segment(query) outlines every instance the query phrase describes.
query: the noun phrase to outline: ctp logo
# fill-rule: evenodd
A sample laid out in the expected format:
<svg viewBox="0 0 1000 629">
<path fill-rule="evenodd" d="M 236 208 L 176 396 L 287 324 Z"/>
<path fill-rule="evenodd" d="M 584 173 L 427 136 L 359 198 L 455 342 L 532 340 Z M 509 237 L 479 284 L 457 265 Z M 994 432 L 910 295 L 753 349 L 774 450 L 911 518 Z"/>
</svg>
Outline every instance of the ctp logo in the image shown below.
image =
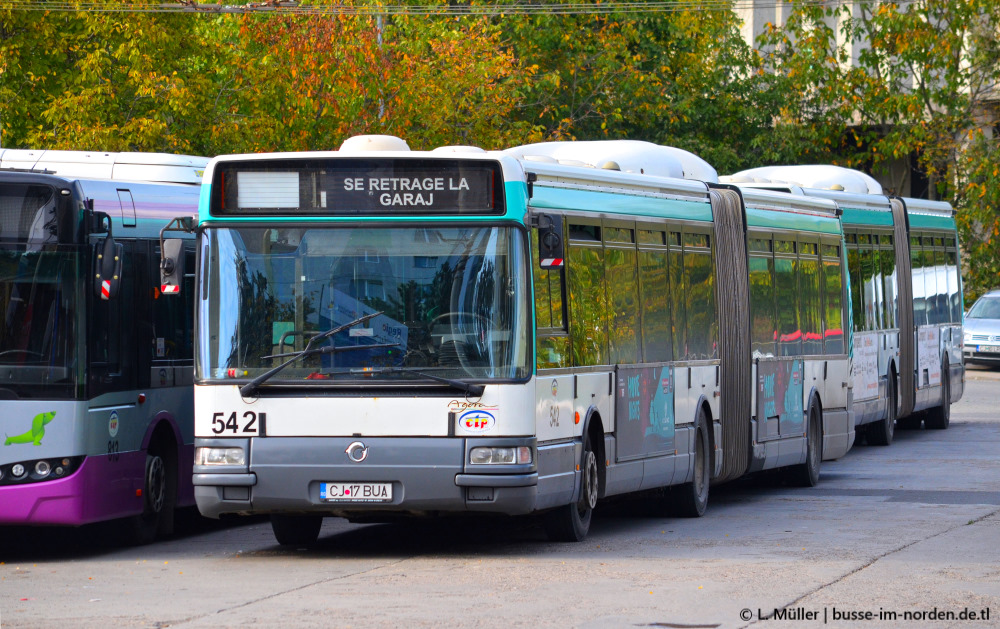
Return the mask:
<svg viewBox="0 0 1000 629">
<path fill-rule="evenodd" d="M 119 430 L 119 417 L 117 411 L 112 411 L 109 420 L 108 428 L 110 437 L 113 438 L 117 437 Z"/>
<path fill-rule="evenodd" d="M 491 413 L 481 410 L 473 410 L 467 412 L 460 416 L 459 423 L 466 431 L 477 433 L 481 433 L 489 431 L 497 421 Z"/>
<path fill-rule="evenodd" d="M 359 463 L 364 461 L 367 457 L 368 453 L 368 447 L 363 442 L 357 441 L 350 444 L 345 451 L 348 457 L 351 461 Z"/>
</svg>

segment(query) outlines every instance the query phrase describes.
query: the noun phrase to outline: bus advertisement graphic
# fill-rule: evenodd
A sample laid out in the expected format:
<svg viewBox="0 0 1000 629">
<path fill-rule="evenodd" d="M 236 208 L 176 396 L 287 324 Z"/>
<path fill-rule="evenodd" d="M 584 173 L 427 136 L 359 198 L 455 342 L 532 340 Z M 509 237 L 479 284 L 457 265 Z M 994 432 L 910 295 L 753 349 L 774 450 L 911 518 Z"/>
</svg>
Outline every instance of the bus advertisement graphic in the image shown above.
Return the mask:
<svg viewBox="0 0 1000 629">
<path fill-rule="evenodd" d="M 852 370 L 855 400 L 864 400 L 877 398 L 879 389 L 878 333 L 855 334 L 854 341 L 854 352 Z"/>
<path fill-rule="evenodd" d="M 32 444 L 39 447 L 45 434 L 45 426 L 52 421 L 56 414 L 54 411 L 38 413 L 32 420 L 30 430 L 19 435 L 11 436 L 5 436 L 4 445 L 7 446 L 14 444 Z"/>
<path fill-rule="evenodd" d="M 673 373 L 671 367 L 629 367 L 619 366 L 617 370 L 616 427 L 620 458 L 645 455 L 673 450 L 675 433 Z"/>
<path fill-rule="evenodd" d="M 758 363 L 758 420 L 779 417 L 780 433 L 784 435 L 803 432 L 803 362 L 800 358 L 791 360 L 776 360 L 762 361 Z"/>
</svg>

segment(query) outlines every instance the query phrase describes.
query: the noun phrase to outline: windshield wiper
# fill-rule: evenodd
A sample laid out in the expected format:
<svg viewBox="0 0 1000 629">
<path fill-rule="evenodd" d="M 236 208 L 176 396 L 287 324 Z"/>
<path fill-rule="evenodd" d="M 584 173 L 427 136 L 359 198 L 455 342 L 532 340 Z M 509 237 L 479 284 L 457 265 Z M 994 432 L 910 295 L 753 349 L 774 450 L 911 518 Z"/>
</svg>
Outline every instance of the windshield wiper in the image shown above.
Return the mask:
<svg viewBox="0 0 1000 629">
<path fill-rule="evenodd" d="M 372 374 L 395 373 L 403 373 L 412 374 L 442 383 L 464 392 L 475 397 L 480 397 L 483 393 L 485 389 L 485 385 L 472 384 L 459 380 L 444 377 L 420 371 L 399 367 L 394 367 L 390 368 L 375 369 L 365 372 L 365 375 Z"/>
<path fill-rule="evenodd" d="M 314 347 L 317 343 L 325 340 L 346 329 L 365 322 L 383 313 L 380 311 L 363 316 L 337 327 L 326 331 L 311 338 L 305 348 L 297 352 L 264 357 L 262 358 L 290 356 L 288 360 L 256 377 L 240 388 L 240 392 L 243 397 L 251 397 L 261 384 L 281 371 L 286 367 L 303 358 L 311 355 L 333 353 L 378 347 L 397 347 L 399 344 L 378 344 L 337 347 L 333 346 L 323 347 Z"/>
</svg>

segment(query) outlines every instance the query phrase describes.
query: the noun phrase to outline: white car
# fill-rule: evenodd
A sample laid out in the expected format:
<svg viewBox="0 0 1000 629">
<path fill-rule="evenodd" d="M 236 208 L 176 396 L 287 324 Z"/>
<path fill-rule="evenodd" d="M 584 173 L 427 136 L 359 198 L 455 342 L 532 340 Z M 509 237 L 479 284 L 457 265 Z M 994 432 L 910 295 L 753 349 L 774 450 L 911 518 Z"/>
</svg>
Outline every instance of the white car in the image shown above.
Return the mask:
<svg viewBox="0 0 1000 629">
<path fill-rule="evenodd" d="M 964 356 L 966 364 L 1000 365 L 1000 290 L 992 290 L 979 298 L 965 316 L 964 325 Z"/>
</svg>

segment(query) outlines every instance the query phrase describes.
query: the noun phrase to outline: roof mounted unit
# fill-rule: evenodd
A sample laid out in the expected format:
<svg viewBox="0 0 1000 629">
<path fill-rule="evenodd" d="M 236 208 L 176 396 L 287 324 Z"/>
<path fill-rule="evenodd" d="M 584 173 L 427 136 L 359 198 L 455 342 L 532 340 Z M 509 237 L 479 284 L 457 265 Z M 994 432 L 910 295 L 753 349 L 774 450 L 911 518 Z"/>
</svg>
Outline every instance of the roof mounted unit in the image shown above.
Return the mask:
<svg viewBox="0 0 1000 629">
<path fill-rule="evenodd" d="M 685 150 L 642 141 L 628 140 L 549 142 L 521 146 L 508 149 L 504 152 L 524 161 L 556 162 L 571 166 L 595 168 L 679 179 L 687 179 L 713 183 L 718 183 L 717 171 L 703 159 Z"/>
<path fill-rule="evenodd" d="M 878 181 L 861 171 L 833 165 L 789 165 L 787 166 L 769 166 L 745 170 L 720 178 L 723 183 L 744 184 L 779 184 L 818 189 L 848 192 L 858 194 L 883 195 L 884 191 Z"/>
<path fill-rule="evenodd" d="M 339 150 L 347 153 L 361 152 L 382 151 L 389 152 L 410 151 L 408 144 L 401 138 L 389 135 L 358 135 L 346 139 L 342 144 Z"/>
</svg>

